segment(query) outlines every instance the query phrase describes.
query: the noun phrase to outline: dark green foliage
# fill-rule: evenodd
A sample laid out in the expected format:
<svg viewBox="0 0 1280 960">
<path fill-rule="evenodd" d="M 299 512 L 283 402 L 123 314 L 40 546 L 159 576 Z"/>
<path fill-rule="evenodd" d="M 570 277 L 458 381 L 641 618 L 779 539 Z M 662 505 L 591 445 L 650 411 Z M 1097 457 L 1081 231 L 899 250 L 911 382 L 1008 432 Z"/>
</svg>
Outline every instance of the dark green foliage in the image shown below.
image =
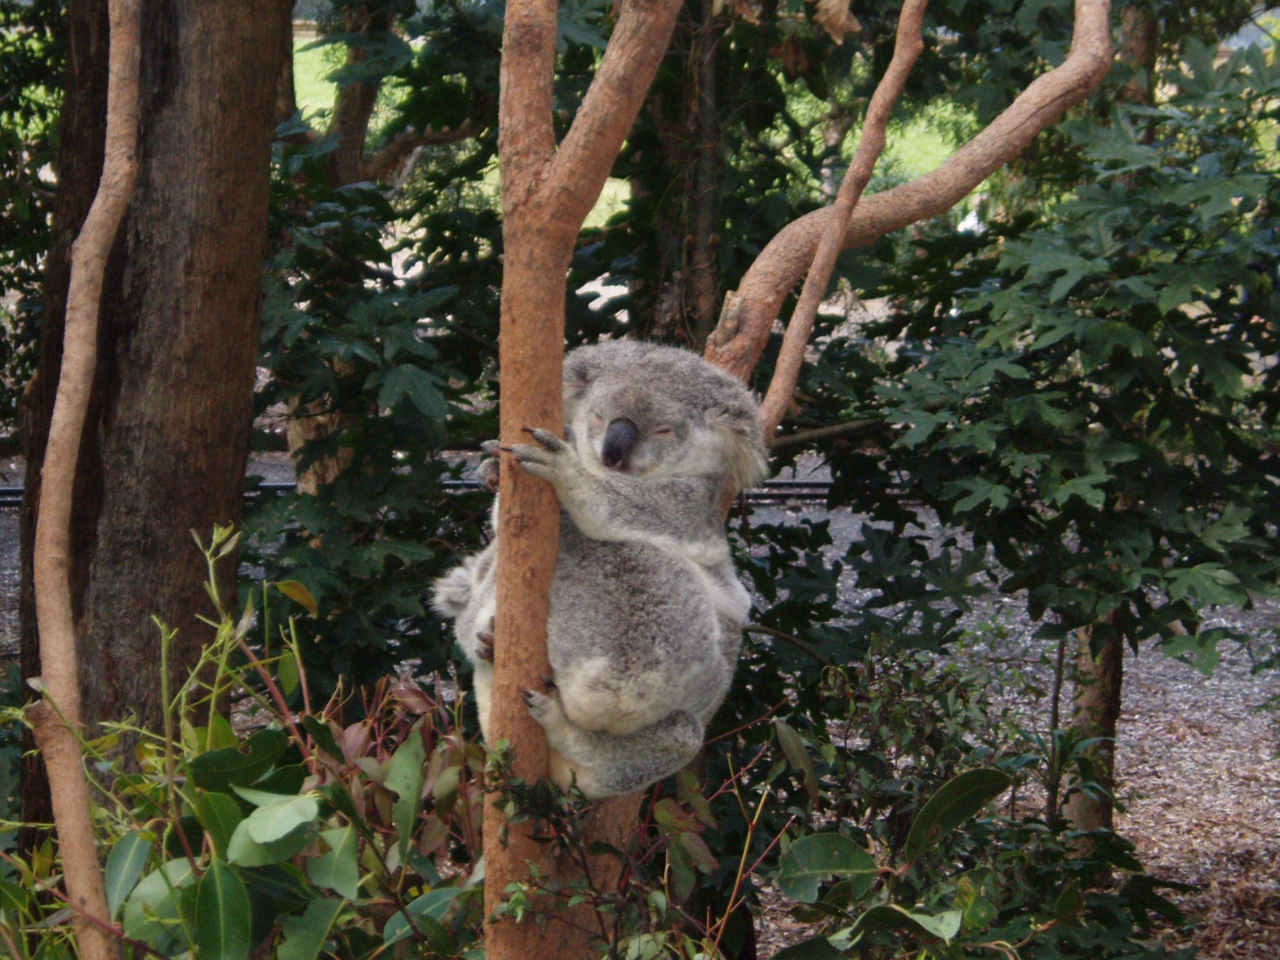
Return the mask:
<svg viewBox="0 0 1280 960">
<path fill-rule="evenodd" d="M 54 163 L 66 41 L 62 5 L 56 0 L 0 0 L 0 296 L 5 297 L 0 303 L 0 438 L 15 428 L 18 396 L 34 370 L 40 310 L 40 264 L 49 244 L 49 219 L 52 211 L 54 186 L 45 167 Z"/>
</svg>

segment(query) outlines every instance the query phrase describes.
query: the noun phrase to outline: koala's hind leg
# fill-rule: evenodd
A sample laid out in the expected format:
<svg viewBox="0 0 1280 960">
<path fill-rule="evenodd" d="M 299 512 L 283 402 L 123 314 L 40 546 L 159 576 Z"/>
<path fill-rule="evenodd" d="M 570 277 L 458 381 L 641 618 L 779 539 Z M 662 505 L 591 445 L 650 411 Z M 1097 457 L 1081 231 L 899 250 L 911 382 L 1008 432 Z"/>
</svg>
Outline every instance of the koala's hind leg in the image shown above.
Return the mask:
<svg viewBox="0 0 1280 960">
<path fill-rule="evenodd" d="M 703 744 L 704 726 L 698 719 L 686 711 L 675 711 L 658 721 L 628 734 L 615 734 L 584 730 L 573 725 L 566 716 L 554 685 L 548 682 L 548 693 L 524 692 L 531 713 L 547 734 L 549 746 L 567 762 L 583 795 L 590 799 L 627 794 L 641 789 L 679 770 L 692 760 Z"/>
</svg>

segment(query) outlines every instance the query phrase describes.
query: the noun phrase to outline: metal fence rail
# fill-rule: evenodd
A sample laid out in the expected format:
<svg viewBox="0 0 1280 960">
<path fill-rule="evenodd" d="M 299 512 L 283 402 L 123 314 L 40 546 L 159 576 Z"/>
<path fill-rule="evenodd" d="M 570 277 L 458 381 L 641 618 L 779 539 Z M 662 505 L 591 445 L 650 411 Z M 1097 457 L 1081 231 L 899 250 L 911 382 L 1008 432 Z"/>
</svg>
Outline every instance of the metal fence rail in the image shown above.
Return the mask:
<svg viewBox="0 0 1280 960">
<path fill-rule="evenodd" d="M 825 502 L 830 488 L 829 481 L 770 480 L 759 487 L 748 490 L 746 494 L 748 502 L 755 505 L 779 505 L 791 502 Z M 245 492 L 246 499 L 254 500 L 263 495 L 282 495 L 294 490 L 294 484 L 289 482 L 265 482 Z M 0 487 L 0 509 L 15 509 L 20 506 L 23 494 L 22 486 Z M 440 484 L 446 492 L 459 493 L 476 491 L 482 488 L 477 480 L 445 480 Z"/>
</svg>

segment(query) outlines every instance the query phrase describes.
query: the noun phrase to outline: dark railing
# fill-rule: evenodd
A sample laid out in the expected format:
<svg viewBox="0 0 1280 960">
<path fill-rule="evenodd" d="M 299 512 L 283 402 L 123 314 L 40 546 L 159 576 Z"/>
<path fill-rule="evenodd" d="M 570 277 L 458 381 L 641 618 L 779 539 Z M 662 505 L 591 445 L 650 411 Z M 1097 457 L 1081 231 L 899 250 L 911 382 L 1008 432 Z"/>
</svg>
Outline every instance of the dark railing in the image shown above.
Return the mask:
<svg viewBox="0 0 1280 960">
<path fill-rule="evenodd" d="M 747 491 L 747 502 L 757 505 L 784 504 L 790 502 L 825 502 L 831 484 L 826 481 L 771 480 L 761 486 Z M 290 482 L 265 482 L 245 492 L 246 499 L 255 499 L 265 494 L 280 495 L 292 491 L 295 485 Z M 24 489 L 19 486 L 0 487 L 0 509 L 20 507 Z M 445 480 L 440 484 L 446 492 L 469 492 L 481 489 L 480 482 L 472 480 Z"/>
</svg>

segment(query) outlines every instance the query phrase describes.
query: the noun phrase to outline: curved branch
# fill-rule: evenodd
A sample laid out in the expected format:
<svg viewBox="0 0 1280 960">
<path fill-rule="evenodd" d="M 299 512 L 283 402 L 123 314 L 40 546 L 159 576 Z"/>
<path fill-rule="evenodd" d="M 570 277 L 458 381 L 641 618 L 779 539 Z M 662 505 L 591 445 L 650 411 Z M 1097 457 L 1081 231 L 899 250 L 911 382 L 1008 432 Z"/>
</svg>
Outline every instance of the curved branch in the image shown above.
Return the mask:
<svg viewBox="0 0 1280 960">
<path fill-rule="evenodd" d="M 99 312 L 106 264 L 133 191 L 137 170 L 140 0 L 111 0 L 105 159 L 98 190 L 72 251 L 70 280 L 65 317 L 63 355 L 42 471 L 33 564 L 42 677 L 47 700 L 27 710 L 45 759 L 68 899 L 74 910 L 73 923 L 80 955 L 87 960 L 113 960 L 119 955 L 115 940 L 85 917 L 109 917 L 93 833 L 90 799 L 78 734 L 82 720 L 75 623 L 70 584 L 72 510 L 76 468 L 96 367 Z"/>
<path fill-rule="evenodd" d="M 1036 79 L 1003 113 L 935 170 L 902 186 L 865 198 L 854 213 L 844 237 L 844 249 L 864 245 L 912 223 L 945 213 L 999 168 L 1019 154 L 1040 133 L 1072 107 L 1087 99 L 1109 70 L 1112 58 L 1109 0 L 1076 0 L 1073 46 L 1064 64 Z M 798 219 L 779 232 L 751 266 L 737 290 L 726 297 L 720 320 L 706 346 L 707 360 L 747 381 L 761 357 L 782 302 L 807 271 L 833 209 L 827 207 Z"/>
<path fill-rule="evenodd" d="M 456 127 L 437 130 L 429 128 L 420 133 L 410 128 L 399 134 L 364 162 L 360 179 L 376 183 L 382 183 L 398 172 L 407 159 L 419 148 L 459 142 L 476 135 L 477 126 L 468 118 Z"/>
<path fill-rule="evenodd" d="M 923 48 L 922 27 L 927 0 L 907 0 L 901 11 L 893 56 L 870 102 L 856 152 L 843 180 L 807 275 L 801 295 L 788 325 L 771 384 L 758 412 L 758 420 L 765 438 L 773 437 L 793 396 L 818 308 L 830 282 L 848 225 L 885 145 L 887 124 L 912 68 Z"/>
<path fill-rule="evenodd" d="M 550 208 L 574 237 L 598 198 L 626 136 L 629 134 L 668 47 L 682 0 L 625 0 L 598 70 L 552 164 L 548 185 Z"/>
</svg>

